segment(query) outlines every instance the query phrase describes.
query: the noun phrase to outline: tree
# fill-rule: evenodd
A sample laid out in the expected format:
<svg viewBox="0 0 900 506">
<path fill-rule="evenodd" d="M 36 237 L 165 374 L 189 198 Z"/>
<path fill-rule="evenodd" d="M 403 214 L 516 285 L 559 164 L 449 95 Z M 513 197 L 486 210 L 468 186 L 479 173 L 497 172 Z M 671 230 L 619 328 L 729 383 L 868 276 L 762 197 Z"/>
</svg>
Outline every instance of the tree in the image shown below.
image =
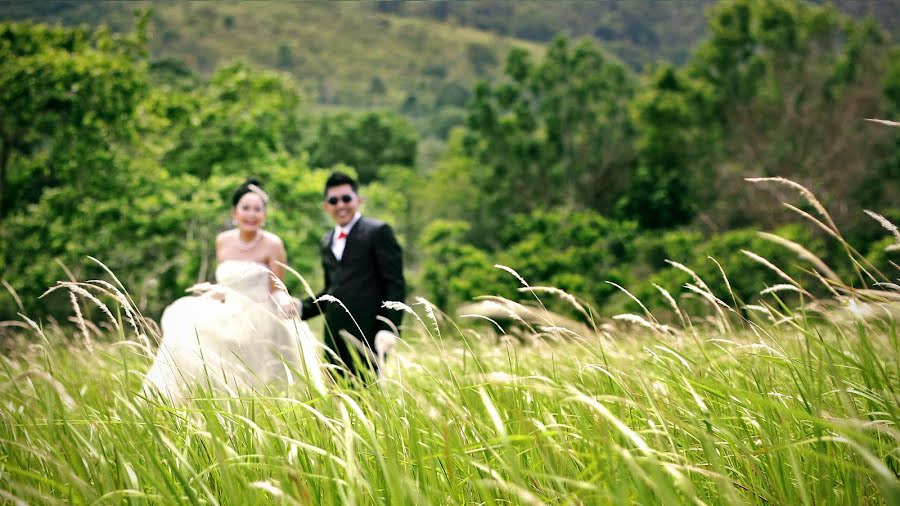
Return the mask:
<svg viewBox="0 0 900 506">
<path fill-rule="evenodd" d="M 356 169 L 361 183 L 366 184 L 377 179 L 379 167 L 390 165 L 415 166 L 417 135 L 408 121 L 395 113 L 387 112 L 370 112 L 362 114 L 342 113 L 319 118 L 317 131 L 306 148 L 310 155 L 310 164 L 315 167 L 330 167 L 337 164 L 346 164 Z"/>
<path fill-rule="evenodd" d="M 618 210 L 625 216 L 636 220 L 644 228 L 666 228 L 689 223 L 694 216 L 696 205 L 696 189 L 706 171 L 702 170 L 702 145 L 697 142 L 702 138 L 703 113 L 706 101 L 698 86 L 671 66 L 663 65 L 651 76 L 649 84 L 635 98 L 631 106 L 637 134 L 636 145 L 638 161 L 627 188 L 618 204 Z"/>
<path fill-rule="evenodd" d="M 161 86 L 150 105 L 168 121 L 168 137 L 172 139 L 164 148 L 163 163 L 173 174 L 192 174 L 204 180 L 214 173 L 225 174 L 246 170 L 246 165 L 270 153 L 282 151 L 299 153 L 301 130 L 299 116 L 302 99 L 295 82 L 286 74 L 254 69 L 244 62 L 237 61 L 216 71 L 210 80 L 182 94 Z"/>
<path fill-rule="evenodd" d="M 549 210 L 537 210 L 527 215 L 518 215 L 508 221 L 501 231 L 504 243 L 508 245 L 499 255 L 499 263 L 512 267 L 528 282 L 537 285 L 556 287 L 597 305 L 604 303 L 617 289 L 606 280 L 627 286 L 629 278 L 628 266 L 634 255 L 632 245 L 639 229 L 634 222 L 622 222 L 608 219 L 591 210 L 569 211 L 562 209 Z M 564 311 L 571 311 L 572 307 L 566 307 Z"/>
<path fill-rule="evenodd" d="M 95 184 L 112 154 L 109 149 L 110 143 L 131 133 L 128 124 L 146 88 L 144 63 L 140 61 L 142 33 L 118 38 L 104 30 L 70 29 L 42 25 L 2 23 L 0 27 L 0 161 L 0 219 L 37 201 L 45 189 L 70 184 L 85 187 Z"/>
<path fill-rule="evenodd" d="M 623 65 L 608 58 L 591 42 L 581 42 L 572 47 L 565 38 L 557 38 L 549 48 L 542 62 L 534 64 L 525 50 L 514 49 L 508 53 L 505 72 L 510 81 L 492 87 L 484 83 L 477 86 L 469 109 L 468 126 L 471 132 L 466 142 L 468 154 L 481 165 L 475 183 L 486 191 L 473 230 L 474 237 L 487 237 L 486 231 L 497 227 L 498 223 L 512 214 L 561 205 L 576 209 L 585 207 L 607 213 L 619 195 L 634 159 L 632 144 L 633 126 L 626 109 L 635 87 L 630 75 Z"/>
<path fill-rule="evenodd" d="M 140 40 L 138 36 L 114 39 L 101 30 L 67 29 L 28 25 L 2 25 L 0 50 L 16 58 L 2 58 L 3 108 L 2 129 L 17 134 L 3 144 L 10 170 L 10 185 L 17 197 L 4 202 L 5 213 L 0 233 L 0 272 L 20 297 L 29 317 L 70 312 L 70 301 L 59 292 L 39 301 L 38 296 L 70 272 L 78 281 L 107 276 L 88 256 L 97 257 L 123 281 L 140 308 L 152 317 L 194 282 L 211 279 L 215 234 L 227 227 L 230 192 L 251 173 L 263 178 L 276 203 L 270 207 L 270 227 L 282 236 L 291 251 L 314 251 L 325 224 L 319 203 L 326 174 L 309 170 L 305 160 L 288 151 L 287 146 L 299 146 L 299 92 L 293 82 L 279 74 L 260 72 L 239 62 L 218 70 L 209 81 L 201 82 L 172 64 L 156 65 L 149 75 L 140 45 L 130 48 L 113 41 Z M 19 309 L 7 291 L 0 292 L 0 319 L 14 318 Z M 308 275 L 314 274 L 318 263 L 313 255 L 297 256 L 290 261 Z M 298 292 L 299 280 L 288 279 L 288 286 Z M 291 213 L 281 212 L 279 202 L 289 206 Z"/>
<path fill-rule="evenodd" d="M 886 101 L 882 99 L 888 48 L 883 35 L 872 22 L 855 22 L 837 14 L 833 8 L 783 0 L 742 0 L 719 4 L 710 14 L 710 37 L 702 44 L 686 68 L 688 76 L 709 91 L 707 114 L 702 123 L 705 134 L 698 142 L 706 147 L 703 155 L 716 172 L 697 200 L 707 203 L 703 219 L 721 228 L 759 224 L 772 225 L 783 221 L 783 216 L 758 203 L 758 196 L 747 191 L 742 179 L 747 176 L 775 175 L 788 177 L 811 189 L 835 214 L 835 218 L 853 230 L 866 218 L 847 202 L 858 202 L 862 194 L 873 195 L 869 188 L 887 188 L 880 198 L 897 193 L 898 182 L 883 179 L 876 171 L 879 155 L 892 132 L 866 127 L 864 117 L 883 117 Z M 876 205 L 877 201 L 868 200 L 866 206 Z"/>
<path fill-rule="evenodd" d="M 430 296 L 431 302 L 446 311 L 477 296 L 502 293 L 504 284 L 500 281 L 497 269 L 492 268 L 486 253 L 466 243 L 465 238 L 469 231 L 469 224 L 463 222 L 446 220 L 437 220 L 428 225 L 421 237 L 419 247 L 429 261 L 423 265 L 420 278 L 422 287 Z"/>
</svg>

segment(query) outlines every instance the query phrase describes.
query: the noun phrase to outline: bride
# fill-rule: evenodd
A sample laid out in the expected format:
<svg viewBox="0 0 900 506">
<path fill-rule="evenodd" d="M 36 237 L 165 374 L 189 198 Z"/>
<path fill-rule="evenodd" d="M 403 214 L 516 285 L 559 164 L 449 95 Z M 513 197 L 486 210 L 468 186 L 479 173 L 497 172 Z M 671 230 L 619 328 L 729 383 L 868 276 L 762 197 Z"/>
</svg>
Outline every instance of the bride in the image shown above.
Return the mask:
<svg viewBox="0 0 900 506">
<path fill-rule="evenodd" d="M 204 283 L 188 289 L 196 295 L 181 298 L 166 308 L 161 319 L 162 340 L 156 357 L 146 377 L 145 392 L 151 395 L 157 392 L 174 400 L 185 398 L 194 385 L 223 389 L 233 394 L 239 389 L 258 386 L 273 381 L 294 382 L 296 375 L 304 375 L 316 390 L 323 393 L 324 387 L 316 341 L 307 324 L 297 317 L 297 300 L 287 295 L 283 283 L 286 252 L 279 236 L 262 229 L 266 216 L 267 196 L 258 181 L 251 178 L 237 188 L 232 197 L 232 219 L 237 228 L 220 233 L 216 240 L 217 284 Z"/>
</svg>

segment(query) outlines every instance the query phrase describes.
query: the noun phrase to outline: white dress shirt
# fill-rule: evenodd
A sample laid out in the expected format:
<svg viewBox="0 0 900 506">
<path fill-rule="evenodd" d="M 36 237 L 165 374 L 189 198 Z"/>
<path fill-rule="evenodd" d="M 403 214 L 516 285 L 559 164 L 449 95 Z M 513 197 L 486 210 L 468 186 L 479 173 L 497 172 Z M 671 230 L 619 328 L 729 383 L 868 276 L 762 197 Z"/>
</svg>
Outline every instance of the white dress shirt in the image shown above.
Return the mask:
<svg viewBox="0 0 900 506">
<path fill-rule="evenodd" d="M 336 224 L 331 246 L 332 251 L 335 257 L 340 261 L 342 258 L 346 244 L 346 238 L 339 239 L 341 232 L 349 234 L 355 224 L 361 217 L 361 213 L 357 212 L 349 224 L 343 227 L 337 225 Z"/>
</svg>

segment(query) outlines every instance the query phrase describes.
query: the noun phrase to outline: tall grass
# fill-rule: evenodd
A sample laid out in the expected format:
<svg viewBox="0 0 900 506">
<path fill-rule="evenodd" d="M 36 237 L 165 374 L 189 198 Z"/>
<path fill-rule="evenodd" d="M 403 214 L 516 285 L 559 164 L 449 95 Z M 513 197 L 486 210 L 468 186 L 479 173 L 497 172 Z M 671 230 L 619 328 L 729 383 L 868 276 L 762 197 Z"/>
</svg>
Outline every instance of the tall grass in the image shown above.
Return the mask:
<svg viewBox="0 0 900 506">
<path fill-rule="evenodd" d="M 709 315 L 688 315 L 679 310 L 677 296 L 665 293 L 676 323 L 662 323 L 650 311 L 597 321 L 587 305 L 553 288 L 522 286 L 532 305 L 492 298 L 490 305 L 516 322 L 527 343 L 505 338 L 492 317 L 450 319 L 422 299 L 411 307 L 404 339 L 379 382 L 366 388 L 337 383 L 323 396 L 302 383 L 231 394 L 197 388 L 191 401 L 174 406 L 140 394 L 152 349 L 134 334 L 145 329 L 126 320 L 136 315 L 115 304 L 109 313 L 127 319 L 103 329 L 83 323 L 77 335 L 53 326 L 32 328 L 32 343 L 0 361 L 0 496 L 7 502 L 66 503 L 352 504 L 739 503 L 773 504 L 900 503 L 900 343 L 896 284 L 856 290 L 823 276 L 835 295 L 833 299 L 812 301 L 789 281 L 766 290 L 764 302 L 750 306 L 728 305 L 728 294 L 712 294 L 699 277 L 686 290 L 709 301 Z M 564 324 L 541 307 L 539 296 L 564 298 L 584 317 L 585 324 Z M 91 334 L 91 348 L 81 334 Z"/>
</svg>

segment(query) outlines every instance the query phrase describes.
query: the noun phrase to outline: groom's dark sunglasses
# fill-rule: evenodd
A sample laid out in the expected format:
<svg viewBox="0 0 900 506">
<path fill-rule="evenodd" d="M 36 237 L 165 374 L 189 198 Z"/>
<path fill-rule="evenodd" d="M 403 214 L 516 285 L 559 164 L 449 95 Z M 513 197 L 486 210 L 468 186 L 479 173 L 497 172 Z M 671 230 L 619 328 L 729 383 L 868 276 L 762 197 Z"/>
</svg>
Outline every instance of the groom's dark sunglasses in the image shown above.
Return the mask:
<svg viewBox="0 0 900 506">
<path fill-rule="evenodd" d="M 326 199 L 327 203 L 333 206 L 338 204 L 339 200 L 345 203 L 349 203 L 353 201 L 354 197 L 350 194 L 345 194 L 339 197 L 333 196 Z"/>
</svg>

